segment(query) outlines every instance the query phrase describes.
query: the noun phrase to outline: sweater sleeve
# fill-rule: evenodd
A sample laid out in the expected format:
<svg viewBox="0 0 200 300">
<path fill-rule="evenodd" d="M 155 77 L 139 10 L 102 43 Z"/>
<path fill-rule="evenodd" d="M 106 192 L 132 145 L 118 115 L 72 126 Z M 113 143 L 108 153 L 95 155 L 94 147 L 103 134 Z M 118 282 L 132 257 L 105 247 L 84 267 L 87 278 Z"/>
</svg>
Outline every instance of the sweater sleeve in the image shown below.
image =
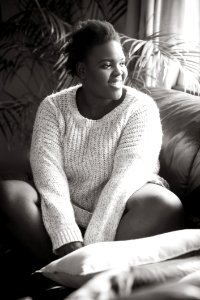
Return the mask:
<svg viewBox="0 0 200 300">
<path fill-rule="evenodd" d="M 126 203 L 130 196 L 139 189 L 150 179 L 156 168 L 161 147 L 162 139 L 162 131 L 158 107 L 150 97 L 148 97 L 146 102 L 143 103 L 130 117 L 122 133 L 115 156 L 112 174 L 109 180 L 103 189 L 101 193 L 86 232 L 84 241 L 85 245 L 97 242 L 114 240 L 115 238 L 117 227 L 125 209 Z"/>
<path fill-rule="evenodd" d="M 53 247 L 53 251 L 65 244 L 76 241 L 83 241 L 82 235 L 78 226 L 75 220 L 74 211 L 70 199 L 69 188 L 67 179 L 64 170 L 61 135 L 63 127 L 65 126 L 63 118 L 59 109 L 55 105 L 50 98 L 47 97 L 40 105 L 37 112 L 33 130 L 30 156 L 30 160 L 35 184 L 41 197 L 41 201 L 42 215 L 45 227 L 51 239 Z"/>
</svg>

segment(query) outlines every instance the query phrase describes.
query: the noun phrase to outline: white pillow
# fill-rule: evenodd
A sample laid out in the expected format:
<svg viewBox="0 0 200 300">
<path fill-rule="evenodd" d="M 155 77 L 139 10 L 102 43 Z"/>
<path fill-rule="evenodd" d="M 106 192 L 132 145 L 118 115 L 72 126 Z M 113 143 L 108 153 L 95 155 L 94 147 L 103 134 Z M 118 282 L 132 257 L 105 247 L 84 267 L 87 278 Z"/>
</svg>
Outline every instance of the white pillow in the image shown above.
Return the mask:
<svg viewBox="0 0 200 300">
<path fill-rule="evenodd" d="M 95 275 L 103 271 L 115 268 L 123 268 L 159 262 L 179 257 L 186 254 L 189 255 L 200 249 L 200 229 L 184 229 L 150 237 L 133 240 L 121 241 L 102 242 L 88 245 L 52 262 L 38 271 L 48 278 L 49 278 L 62 285 L 75 288 L 79 287 Z"/>
<path fill-rule="evenodd" d="M 188 283 L 200 287 L 200 256 L 199 250 L 196 256 L 179 258 L 146 265 L 133 267 L 125 269 L 114 269 L 103 272 L 96 276 L 80 288 L 68 296 L 65 300 L 80 300 L 84 299 L 91 300 L 96 300 L 98 294 L 98 299 L 138 299 L 137 295 L 138 292 L 146 290 L 146 295 L 144 299 L 149 299 L 149 293 L 152 287 L 155 291 L 165 284 L 175 283 L 178 284 L 182 282 Z M 164 299 L 176 299 L 176 293 L 173 298 L 169 295 L 164 297 Z M 150 299 L 154 299 L 151 295 Z"/>
</svg>

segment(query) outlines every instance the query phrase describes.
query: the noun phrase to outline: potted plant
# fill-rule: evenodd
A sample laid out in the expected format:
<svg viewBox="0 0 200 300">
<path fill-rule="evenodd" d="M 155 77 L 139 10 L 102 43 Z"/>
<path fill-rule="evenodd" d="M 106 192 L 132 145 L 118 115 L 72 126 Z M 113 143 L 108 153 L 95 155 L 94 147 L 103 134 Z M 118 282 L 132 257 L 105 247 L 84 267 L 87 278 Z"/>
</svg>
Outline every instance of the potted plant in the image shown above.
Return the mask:
<svg viewBox="0 0 200 300">
<path fill-rule="evenodd" d="M 110 6 L 105 5 L 106 1 L 90 1 L 87 7 L 80 5 L 82 1 L 53 0 L 41 1 L 19 0 L 19 12 L 6 21 L 1 23 L 1 30 L 0 73 L 2 77 L 2 83 L 0 109 L 0 131 L 5 138 L 10 141 L 10 138 L 16 130 L 21 133 L 23 143 L 29 144 L 30 140 L 30 134 L 35 111 L 40 101 L 48 94 L 66 87 L 72 84 L 73 80 L 66 71 L 65 64 L 67 58 L 64 51 L 69 40 L 72 25 L 81 19 L 88 17 L 88 11 L 92 11 L 92 5 L 95 4 L 101 13 L 102 18 L 114 23 L 124 12 L 126 8 L 126 1 L 119 1 L 118 5 L 115 1 L 110 1 Z M 191 46 L 173 36 L 158 33 L 147 37 L 144 41 L 128 37 L 120 33 L 122 44 L 126 52 L 127 60 L 127 65 L 129 73 L 127 80 L 127 85 L 134 85 L 140 88 L 148 88 L 148 82 L 150 78 L 154 86 L 165 78 L 170 62 L 175 62 L 177 67 L 184 73 L 190 74 L 192 85 L 195 89 L 199 91 L 199 61 L 195 59 L 200 57 L 200 48 L 195 49 Z M 24 95 L 11 94 L 8 84 L 12 84 L 13 80 L 18 82 L 24 87 Z M 91 18 L 96 17 L 91 14 Z"/>
</svg>

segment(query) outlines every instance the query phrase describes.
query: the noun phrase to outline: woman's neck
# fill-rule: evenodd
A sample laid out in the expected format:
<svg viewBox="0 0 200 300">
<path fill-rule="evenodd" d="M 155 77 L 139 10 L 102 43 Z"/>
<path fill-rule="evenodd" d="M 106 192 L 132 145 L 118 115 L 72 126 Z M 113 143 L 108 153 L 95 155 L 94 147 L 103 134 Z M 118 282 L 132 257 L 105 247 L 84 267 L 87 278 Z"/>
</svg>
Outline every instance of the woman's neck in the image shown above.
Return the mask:
<svg viewBox="0 0 200 300">
<path fill-rule="evenodd" d="M 82 87 L 78 89 L 77 96 L 77 100 L 76 98 L 78 108 L 80 113 L 85 117 L 89 119 L 93 119 L 96 120 L 101 118 L 107 114 L 120 104 L 121 104 L 124 98 L 122 95 L 122 99 L 118 100 L 118 101 L 110 99 L 103 99 L 97 98 L 92 95 L 86 91 L 83 87 Z"/>
</svg>

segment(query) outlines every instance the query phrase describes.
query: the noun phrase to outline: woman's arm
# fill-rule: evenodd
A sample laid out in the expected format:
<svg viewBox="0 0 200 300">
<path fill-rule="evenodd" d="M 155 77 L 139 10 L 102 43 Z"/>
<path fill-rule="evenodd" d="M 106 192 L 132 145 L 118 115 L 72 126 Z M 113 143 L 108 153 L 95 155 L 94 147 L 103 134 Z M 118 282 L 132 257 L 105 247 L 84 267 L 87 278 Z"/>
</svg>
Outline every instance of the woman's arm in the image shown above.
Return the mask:
<svg viewBox="0 0 200 300">
<path fill-rule="evenodd" d="M 144 96 L 148 98 L 134 114 L 130 117 L 121 137 L 115 156 L 113 169 L 111 177 L 103 189 L 91 219 L 86 231 L 84 243 L 87 245 L 91 243 L 109 240 L 114 240 L 118 224 L 125 209 L 126 203 L 132 194 L 144 185 L 150 178 L 156 167 L 161 146 L 162 140 L 162 131 L 158 108 L 154 102 L 150 97 Z"/>
<path fill-rule="evenodd" d="M 61 137 L 64 131 L 65 124 L 61 113 L 50 98 L 46 98 L 40 105 L 38 109 L 34 126 L 32 139 L 30 159 L 35 183 L 41 197 L 41 205 L 44 224 L 52 242 L 54 253 L 58 248 L 62 247 L 58 254 L 63 252 L 62 249 L 71 248 L 62 246 L 74 242 L 82 242 L 83 240 L 82 235 L 78 226 L 76 223 L 73 209 L 70 198 L 68 183 L 64 170 L 63 154 L 62 141 Z"/>
</svg>

